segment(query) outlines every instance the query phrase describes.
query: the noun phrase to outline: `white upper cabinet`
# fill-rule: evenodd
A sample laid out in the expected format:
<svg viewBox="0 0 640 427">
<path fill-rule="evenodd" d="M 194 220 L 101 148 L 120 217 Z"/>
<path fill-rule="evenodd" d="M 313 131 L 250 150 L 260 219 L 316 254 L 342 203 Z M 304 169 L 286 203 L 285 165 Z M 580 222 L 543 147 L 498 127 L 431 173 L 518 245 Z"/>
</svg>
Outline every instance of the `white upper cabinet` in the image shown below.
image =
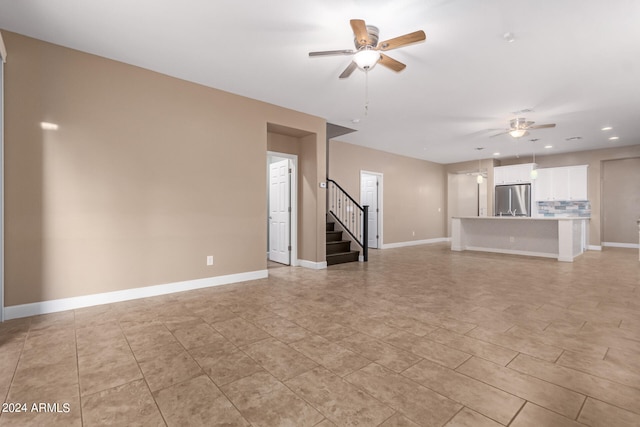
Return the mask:
<svg viewBox="0 0 640 427">
<path fill-rule="evenodd" d="M 588 200 L 587 195 L 587 165 L 576 166 L 538 169 L 538 175 L 535 186 L 534 196 L 536 201 L 577 201 Z"/>
<path fill-rule="evenodd" d="M 531 183 L 531 171 L 533 170 L 534 164 L 520 164 L 518 165 L 513 165 L 497 167 L 494 168 L 494 185 L 499 185 L 520 184 Z"/>
<path fill-rule="evenodd" d="M 586 165 L 579 166 L 574 166 L 569 169 L 569 190 L 570 200 L 577 200 L 584 201 L 588 200 L 588 191 L 587 193 L 588 184 L 587 186 L 588 176 L 587 172 L 588 166 Z"/>
<path fill-rule="evenodd" d="M 544 201 L 553 200 L 553 195 L 552 172 L 552 168 L 547 168 L 543 169 L 537 169 L 537 177 L 534 188 L 534 192 L 533 196 L 535 201 Z"/>
</svg>

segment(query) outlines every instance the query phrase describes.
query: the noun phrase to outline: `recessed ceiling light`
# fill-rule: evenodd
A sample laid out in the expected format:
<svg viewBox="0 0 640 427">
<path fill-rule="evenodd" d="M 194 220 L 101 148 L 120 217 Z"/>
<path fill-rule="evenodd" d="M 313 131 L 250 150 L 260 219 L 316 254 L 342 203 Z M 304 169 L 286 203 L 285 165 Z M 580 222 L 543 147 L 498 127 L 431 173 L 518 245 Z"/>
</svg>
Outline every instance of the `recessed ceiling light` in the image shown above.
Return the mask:
<svg viewBox="0 0 640 427">
<path fill-rule="evenodd" d="M 553 148 L 553 146 L 551 145 L 545 145 L 544 148 L 547 149 Z"/>
<path fill-rule="evenodd" d="M 356 124 L 360 122 L 360 119 L 359 118 L 355 118 L 350 121 L 355 124 Z"/>
<path fill-rule="evenodd" d="M 515 41 L 515 37 L 513 33 L 509 32 L 507 32 L 503 34 L 503 39 L 509 43 L 513 43 Z"/>
<path fill-rule="evenodd" d="M 493 156 L 499 156 L 500 154 L 500 152 L 495 152 L 494 151 Z"/>
<path fill-rule="evenodd" d="M 617 140 L 620 138 L 617 136 L 613 136 L 607 139 L 611 140 Z"/>
<path fill-rule="evenodd" d="M 43 130 L 58 130 L 59 126 L 57 124 L 53 123 L 45 122 L 41 122 L 40 125 Z"/>
<path fill-rule="evenodd" d="M 603 131 L 606 131 L 614 129 L 610 126 L 607 126 L 600 129 Z"/>
</svg>

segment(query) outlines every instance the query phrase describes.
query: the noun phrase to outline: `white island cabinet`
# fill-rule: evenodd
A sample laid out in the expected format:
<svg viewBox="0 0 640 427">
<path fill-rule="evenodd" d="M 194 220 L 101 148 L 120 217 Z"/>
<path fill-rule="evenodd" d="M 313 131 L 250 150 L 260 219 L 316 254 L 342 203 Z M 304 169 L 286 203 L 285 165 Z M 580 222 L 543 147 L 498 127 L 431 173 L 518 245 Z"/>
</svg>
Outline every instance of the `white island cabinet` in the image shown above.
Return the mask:
<svg viewBox="0 0 640 427">
<path fill-rule="evenodd" d="M 589 218 L 577 217 L 543 217 L 539 218 L 523 217 L 452 217 L 452 230 L 451 251 L 458 251 L 468 250 L 543 257 L 555 258 L 559 261 L 571 262 L 586 250 L 588 243 L 588 224 Z"/>
</svg>

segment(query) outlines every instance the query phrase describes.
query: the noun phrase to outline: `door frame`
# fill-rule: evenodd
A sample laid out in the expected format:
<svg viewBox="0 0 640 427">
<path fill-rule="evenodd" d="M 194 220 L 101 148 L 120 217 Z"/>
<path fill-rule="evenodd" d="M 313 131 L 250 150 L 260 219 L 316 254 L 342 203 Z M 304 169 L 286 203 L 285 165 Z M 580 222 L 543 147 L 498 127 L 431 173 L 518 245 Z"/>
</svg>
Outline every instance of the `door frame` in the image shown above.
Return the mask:
<svg viewBox="0 0 640 427">
<path fill-rule="evenodd" d="M 359 185 L 360 189 L 360 198 L 362 193 L 362 187 L 363 181 L 362 176 L 363 174 L 372 175 L 376 176 L 378 185 L 378 214 L 377 219 L 378 245 L 377 249 L 383 249 L 383 183 L 383 173 L 370 171 L 366 170 L 360 170 L 360 174 L 359 177 L 360 181 Z"/>
<path fill-rule="evenodd" d="M 269 246 L 270 242 L 269 237 L 269 193 L 270 179 L 269 166 L 276 159 L 287 159 L 291 161 L 290 198 L 291 215 L 290 218 L 290 239 L 291 243 L 290 266 L 298 266 L 298 177 L 298 156 L 290 154 L 271 151 L 267 151 L 266 168 L 266 203 L 267 207 L 266 216 L 267 233 L 266 250 L 267 250 L 266 257 L 268 261 L 269 253 Z"/>
<path fill-rule="evenodd" d="M 598 250 L 602 250 L 602 248 L 611 247 L 616 247 L 636 249 L 640 246 L 640 244 L 619 242 L 611 242 L 607 241 L 605 222 L 605 218 L 607 214 L 607 209 L 608 205 L 604 203 L 606 195 L 608 194 L 605 188 L 605 183 L 607 164 L 613 165 L 613 162 L 629 160 L 640 160 L 639 156 L 633 156 L 633 157 L 602 160 L 600 162 L 600 239 L 600 245 Z M 589 247 L 589 241 L 585 244 Z M 596 245 L 592 248 L 598 248 Z"/>
</svg>

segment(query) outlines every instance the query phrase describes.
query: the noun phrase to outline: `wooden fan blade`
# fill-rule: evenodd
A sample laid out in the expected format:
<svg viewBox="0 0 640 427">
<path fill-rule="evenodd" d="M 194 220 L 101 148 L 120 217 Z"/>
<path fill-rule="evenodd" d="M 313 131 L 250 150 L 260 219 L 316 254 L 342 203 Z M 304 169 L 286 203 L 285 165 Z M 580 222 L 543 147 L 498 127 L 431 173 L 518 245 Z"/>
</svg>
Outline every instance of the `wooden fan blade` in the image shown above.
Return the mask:
<svg viewBox="0 0 640 427">
<path fill-rule="evenodd" d="M 405 64 L 398 61 L 389 57 L 389 56 L 382 54 L 380 54 L 380 58 L 379 63 L 384 66 L 391 69 L 392 70 L 398 72 L 402 71 L 406 66 Z"/>
<path fill-rule="evenodd" d="M 506 134 L 507 134 L 511 131 L 510 130 L 506 130 L 506 131 L 498 133 L 499 134 L 495 134 L 490 136 L 491 138 Z"/>
<path fill-rule="evenodd" d="M 352 61 L 344 71 L 340 74 L 339 78 L 341 79 L 349 77 L 357 67 L 357 65 L 356 63 Z"/>
<path fill-rule="evenodd" d="M 377 49 L 380 50 L 385 51 L 398 48 L 407 45 L 425 40 L 426 38 L 425 32 L 421 30 L 378 43 Z"/>
<path fill-rule="evenodd" d="M 364 20 L 356 19 L 352 19 L 350 22 L 353 31 L 358 44 L 364 46 L 372 44 L 369 34 L 367 30 L 366 25 Z"/>
<path fill-rule="evenodd" d="M 355 51 L 353 50 L 333 50 L 331 51 L 323 51 L 309 52 L 309 56 L 311 57 L 320 56 L 343 55 L 351 55 L 355 53 Z"/>
<path fill-rule="evenodd" d="M 540 125 L 533 125 L 528 127 L 527 129 L 535 129 L 548 128 L 552 128 L 556 126 L 556 124 L 542 124 Z"/>
</svg>

